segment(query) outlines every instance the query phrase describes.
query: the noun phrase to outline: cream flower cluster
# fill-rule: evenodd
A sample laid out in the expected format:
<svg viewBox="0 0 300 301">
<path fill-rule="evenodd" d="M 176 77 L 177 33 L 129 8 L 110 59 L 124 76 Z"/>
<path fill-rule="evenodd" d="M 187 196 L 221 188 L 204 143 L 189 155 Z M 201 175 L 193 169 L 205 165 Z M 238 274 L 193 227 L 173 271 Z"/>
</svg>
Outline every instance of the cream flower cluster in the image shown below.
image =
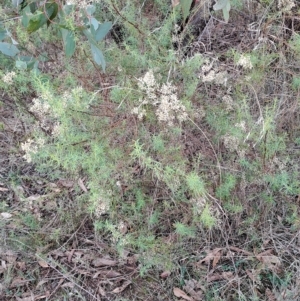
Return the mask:
<svg viewBox="0 0 300 301">
<path fill-rule="evenodd" d="M 2 77 L 3 82 L 9 85 L 13 83 L 13 79 L 16 75 L 16 73 L 12 71 L 13 72 L 10 72 L 6 74 Z"/>
<path fill-rule="evenodd" d="M 279 0 L 278 3 L 278 9 L 284 11 L 288 12 L 289 11 L 294 7 L 295 7 L 295 4 L 293 0 Z"/>
<path fill-rule="evenodd" d="M 203 66 L 202 65 L 201 71 L 199 77 L 202 81 L 203 83 L 207 82 L 211 83 L 213 82 L 218 85 L 222 85 L 226 86 L 228 79 L 228 75 L 227 71 L 222 71 L 218 70 L 218 67 L 213 67 L 214 63 L 214 59 L 213 61 L 211 61 L 207 59 Z"/>
<path fill-rule="evenodd" d="M 36 154 L 40 148 L 42 148 L 45 143 L 45 140 L 41 138 L 40 138 L 35 141 L 31 139 L 28 139 L 26 142 L 22 143 L 21 144 L 21 148 L 25 153 L 26 154 L 22 157 L 29 163 L 33 162 L 32 161 L 32 154 Z"/>
<path fill-rule="evenodd" d="M 245 69 L 252 69 L 253 67 L 252 63 L 249 56 L 241 55 L 237 63 L 237 65 L 243 67 Z"/>
<path fill-rule="evenodd" d="M 150 70 L 143 77 L 139 79 L 138 85 L 141 91 L 147 95 L 144 99 L 140 99 L 140 106 L 133 108 L 132 113 L 133 114 L 137 115 L 140 120 L 146 115 L 146 110 L 144 106 L 145 105 L 149 104 L 157 108 L 156 109 L 155 113 L 159 122 L 165 123 L 169 126 L 173 126 L 175 121 L 176 120 L 181 122 L 187 119 L 188 115 L 185 107 L 178 98 L 177 93 L 177 87 L 168 82 L 160 86 L 157 83 L 154 75 L 152 70 Z"/>
</svg>

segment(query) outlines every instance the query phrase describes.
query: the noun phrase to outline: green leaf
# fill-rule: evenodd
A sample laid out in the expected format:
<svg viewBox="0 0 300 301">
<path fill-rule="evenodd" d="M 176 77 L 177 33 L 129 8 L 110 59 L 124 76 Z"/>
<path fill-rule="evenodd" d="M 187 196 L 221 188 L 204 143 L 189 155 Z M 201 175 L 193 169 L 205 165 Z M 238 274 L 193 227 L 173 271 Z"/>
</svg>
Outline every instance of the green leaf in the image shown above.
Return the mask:
<svg viewBox="0 0 300 301">
<path fill-rule="evenodd" d="M 4 39 L 7 35 L 7 30 L 3 29 L 1 29 L 0 32 L 0 41 Z"/>
<path fill-rule="evenodd" d="M 50 17 L 55 15 L 56 16 L 58 8 L 56 3 L 47 3 L 45 7 L 46 11 L 45 13 L 43 12 L 39 12 L 30 18 L 27 28 L 28 33 L 31 33 L 39 29 L 40 28 L 49 21 Z M 56 15 L 55 13 L 56 11 Z"/>
<path fill-rule="evenodd" d="M 105 71 L 106 63 L 102 52 L 95 44 L 91 43 L 91 49 L 93 58 L 95 62 L 99 65 L 101 65 L 103 70 Z"/>
<path fill-rule="evenodd" d="M 65 53 L 66 57 L 71 58 L 75 51 L 75 44 L 74 33 L 71 31 L 63 28 L 61 29 L 63 40 Z"/>
<path fill-rule="evenodd" d="M 94 18 L 92 17 L 90 20 L 90 22 L 92 25 L 95 31 L 97 30 L 99 26 L 99 22 Z"/>
<path fill-rule="evenodd" d="M 228 22 L 229 18 L 229 10 L 226 9 L 228 8 L 223 8 L 222 12 L 223 10 L 223 16 L 225 21 Z"/>
<path fill-rule="evenodd" d="M 57 3 L 56 4 L 55 2 L 50 4 L 51 6 L 51 11 L 49 7 L 49 11 L 50 13 L 53 8 L 53 10 L 52 14 L 49 14 L 48 16 L 48 8 L 47 11 L 48 18 L 47 22 L 47 26 L 49 26 L 50 25 L 52 20 L 57 16 L 59 7 Z M 47 3 L 46 6 L 47 8 Z"/>
<path fill-rule="evenodd" d="M 22 21 L 21 19 L 22 24 L 26 29 L 29 23 L 29 19 L 31 19 L 28 17 L 32 15 L 30 11 L 30 7 L 28 6 L 26 6 L 22 11 Z"/>
<path fill-rule="evenodd" d="M 86 6 L 86 12 L 90 15 L 92 15 L 96 10 L 95 6 L 93 5 L 90 5 Z"/>
<path fill-rule="evenodd" d="M 218 10 L 224 9 L 229 1 L 230 0 L 217 0 L 216 4 L 213 6 L 213 8 L 215 11 Z"/>
<path fill-rule="evenodd" d="M 15 8 L 16 7 L 22 3 L 24 1 L 22 0 L 12 0 L 12 4 Z"/>
<path fill-rule="evenodd" d="M 26 70 L 27 68 L 27 63 L 23 61 L 19 60 L 17 60 L 16 63 L 16 68 L 17 68 L 21 70 Z"/>
<path fill-rule="evenodd" d="M 4 54 L 8 56 L 12 56 L 12 57 L 19 53 L 19 51 L 17 47 L 15 45 L 4 42 L 0 42 L 0 51 Z"/>
<path fill-rule="evenodd" d="M 185 21 L 188 16 L 189 16 L 190 12 L 191 5 L 193 1 L 194 0 L 180 0 L 180 4 L 183 12 L 183 16 L 184 20 Z"/>
<path fill-rule="evenodd" d="M 95 36 L 95 40 L 98 42 L 102 40 L 107 34 L 112 27 L 112 22 L 106 22 L 101 24 L 100 24 L 97 30 L 96 31 Z"/>
<path fill-rule="evenodd" d="M 37 30 L 45 24 L 46 24 L 47 20 L 47 19 L 44 13 L 42 12 L 38 12 L 38 13 L 30 18 L 29 21 L 27 28 L 28 33 L 31 33 Z"/>
</svg>

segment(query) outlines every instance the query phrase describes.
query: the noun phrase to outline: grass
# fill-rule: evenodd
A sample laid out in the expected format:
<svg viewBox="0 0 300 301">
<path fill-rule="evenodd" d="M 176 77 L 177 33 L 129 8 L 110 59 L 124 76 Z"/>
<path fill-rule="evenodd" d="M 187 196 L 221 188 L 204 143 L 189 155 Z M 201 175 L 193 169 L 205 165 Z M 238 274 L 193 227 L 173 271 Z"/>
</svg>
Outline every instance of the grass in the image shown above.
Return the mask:
<svg viewBox="0 0 300 301">
<path fill-rule="evenodd" d="M 206 27 L 204 20 L 189 20 L 187 27 L 176 33 L 173 26 L 181 20 L 180 8 L 172 8 L 165 4 L 134 1 L 130 3 L 105 0 L 96 5 L 95 17 L 99 20 L 110 20 L 115 24 L 111 32 L 101 44 L 107 64 L 106 74 L 94 64 L 84 40 L 77 40 L 78 48 L 72 58 L 64 58 L 56 26 L 45 27 L 31 36 L 14 19 L 4 24 L 18 42 L 31 44 L 22 51 L 23 56 L 36 51 L 46 59 L 40 59 L 40 74 L 16 68 L 12 60 L 5 58 L 0 67 L 1 79 L 11 71 L 16 73 L 10 82 L 0 82 L 2 93 L 0 135 L 4 143 L 1 149 L 0 188 L 1 211 L 13 215 L 0 220 L 2 226 L 0 256 L 3 263 L 0 275 L 4 281 L 0 291 L 6 299 L 29 297 L 29 292 L 47 300 L 136 300 L 148 298 L 151 293 L 153 300 L 176 300 L 176 289 L 196 300 L 276 300 L 282 297 L 292 301 L 298 293 L 298 264 L 296 238 L 299 231 L 299 121 L 298 84 L 299 43 L 296 31 L 298 24 L 291 25 L 289 12 L 278 15 L 275 3 L 261 3 L 260 26 L 269 30 L 264 40 L 258 39 L 246 29 L 242 47 L 233 28 L 241 27 L 241 16 L 249 15 L 248 26 L 254 12 L 240 1 L 232 3 L 236 10 L 230 12 L 229 24 L 221 23 L 219 12 L 212 12 L 213 27 Z M 187 36 L 196 25 L 203 31 L 210 31 L 211 39 Z M 182 42 L 173 42 L 176 34 Z M 222 36 L 217 26 L 225 30 Z M 1 18 L 7 17 L 1 9 Z M 20 266 L 27 267 L 19 273 Z"/>
</svg>

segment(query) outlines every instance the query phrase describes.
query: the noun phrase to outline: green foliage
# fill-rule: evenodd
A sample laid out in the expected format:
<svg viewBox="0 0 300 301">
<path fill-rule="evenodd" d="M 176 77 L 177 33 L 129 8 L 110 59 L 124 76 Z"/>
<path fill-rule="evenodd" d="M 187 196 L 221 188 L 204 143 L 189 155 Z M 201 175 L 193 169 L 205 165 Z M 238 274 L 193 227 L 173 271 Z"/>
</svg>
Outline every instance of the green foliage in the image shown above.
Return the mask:
<svg viewBox="0 0 300 301">
<path fill-rule="evenodd" d="M 223 175 L 223 180 L 224 182 L 217 188 L 216 193 L 217 197 L 221 199 L 228 200 L 230 199 L 231 195 L 232 192 L 236 185 L 236 178 L 233 174 L 225 173 L 227 174 Z"/>
<path fill-rule="evenodd" d="M 201 214 L 200 219 L 200 220 L 206 228 L 211 229 L 216 225 L 216 217 L 213 216 L 211 212 L 210 208 L 208 204 L 207 203 L 204 209 Z"/>
<path fill-rule="evenodd" d="M 222 10 L 223 14 L 223 16 L 226 22 L 228 22 L 229 18 L 229 14 L 231 7 L 230 0 L 218 0 L 214 6 L 213 5 L 213 9 L 216 11 L 218 10 Z"/>
<path fill-rule="evenodd" d="M 112 27 L 112 23 L 110 22 L 99 23 L 93 16 L 93 14 L 96 10 L 95 5 L 90 5 L 85 8 L 76 7 L 76 5 L 70 5 L 66 4 L 62 7 L 58 2 L 50 0 L 42 4 L 38 1 L 33 0 L 31 1 L 17 2 L 13 4 L 20 8 L 20 13 L 22 16 L 22 24 L 30 35 L 31 34 L 41 29 L 46 30 L 42 27 L 47 24 L 47 30 L 50 31 L 49 26 L 57 27 L 61 30 L 64 48 L 66 57 L 70 58 L 75 54 L 76 42 L 79 34 L 84 35 L 88 38 L 91 50 L 92 56 L 96 64 L 102 66 L 102 69 L 105 70 L 106 64 L 103 54 L 98 44 L 105 37 Z M 0 23 L 0 41 L 6 38 L 11 39 L 11 43 L 4 42 L 0 42 L 0 50 L 3 54 L 14 57 L 20 52 L 17 46 L 16 47 L 17 42 L 12 38 L 12 34 Z M 16 67 L 23 69 L 32 69 L 32 65 L 28 64 L 23 60 L 17 59 Z M 30 59 L 38 62 L 40 58 L 36 57 Z M 37 69 L 37 63 L 34 68 Z M 21 60 L 23 64 L 19 64 Z"/>
<path fill-rule="evenodd" d="M 176 222 L 174 225 L 176 233 L 181 236 L 184 237 L 195 237 L 195 229 L 192 227 L 187 226 L 179 222 Z"/>
<path fill-rule="evenodd" d="M 200 177 L 194 172 L 192 172 L 186 176 L 186 179 L 187 185 L 193 195 L 196 197 L 204 196 L 205 194 L 205 187 L 204 183 Z"/>
</svg>

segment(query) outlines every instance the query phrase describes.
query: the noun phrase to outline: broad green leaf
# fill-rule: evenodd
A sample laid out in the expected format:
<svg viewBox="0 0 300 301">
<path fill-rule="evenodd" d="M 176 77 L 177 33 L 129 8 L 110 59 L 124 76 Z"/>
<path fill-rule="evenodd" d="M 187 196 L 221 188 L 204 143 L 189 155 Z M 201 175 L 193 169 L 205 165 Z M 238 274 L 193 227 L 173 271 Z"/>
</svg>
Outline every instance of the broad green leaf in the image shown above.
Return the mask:
<svg viewBox="0 0 300 301">
<path fill-rule="evenodd" d="M 74 5 L 65 5 L 64 4 L 63 11 L 66 15 L 70 15 L 74 8 Z"/>
<path fill-rule="evenodd" d="M 184 20 L 185 21 L 188 16 L 189 16 L 190 12 L 191 5 L 193 1 L 194 0 L 180 0 L 180 4 L 183 12 L 183 16 Z"/>
<path fill-rule="evenodd" d="M 91 49 L 94 61 L 99 65 L 101 65 L 103 70 L 105 71 L 106 64 L 102 51 L 97 47 L 99 46 L 97 46 L 92 43 L 91 44 Z"/>
<path fill-rule="evenodd" d="M 59 8 L 58 4 L 54 2 L 49 5 L 52 7 L 47 8 L 47 3 L 46 5 L 46 9 L 48 18 L 47 22 L 47 26 L 49 26 L 50 25 L 52 20 L 57 16 Z M 49 15 L 48 15 L 48 11 L 49 11 Z M 51 14 L 52 9 L 53 11 Z"/>
<path fill-rule="evenodd" d="M 96 19 L 92 17 L 90 20 L 90 22 L 92 25 L 95 31 L 97 31 L 98 27 L 99 27 L 99 23 Z"/>
<path fill-rule="evenodd" d="M 0 41 L 2 41 L 7 35 L 7 30 L 3 29 L 0 29 Z"/>
<path fill-rule="evenodd" d="M 215 11 L 218 10 L 224 9 L 229 1 L 230 0 L 217 0 L 216 4 L 213 6 L 213 8 Z"/>
<path fill-rule="evenodd" d="M 86 6 L 86 12 L 90 15 L 92 15 L 96 10 L 95 6 L 93 5 L 90 5 Z"/>
<path fill-rule="evenodd" d="M 83 31 L 84 34 L 88 39 L 91 44 L 97 44 L 97 41 L 96 41 L 94 36 L 92 34 L 90 30 L 87 29 Z"/>
<path fill-rule="evenodd" d="M 21 70 L 26 70 L 27 68 L 27 63 L 23 61 L 19 60 L 17 60 L 16 63 L 16 68 L 17 68 Z"/>
<path fill-rule="evenodd" d="M 63 40 L 65 53 L 66 57 L 71 58 L 75 51 L 75 44 L 74 33 L 71 31 L 63 28 L 61 29 Z"/>
<path fill-rule="evenodd" d="M 102 40 L 107 34 L 112 27 L 112 22 L 106 22 L 101 24 L 100 24 L 97 30 L 96 31 L 95 36 L 95 40 L 98 42 Z"/>
<path fill-rule="evenodd" d="M 45 5 L 46 11 L 47 12 L 39 12 L 31 17 L 28 24 L 27 29 L 28 33 L 31 33 L 37 30 L 41 27 L 46 23 L 48 22 L 49 18 L 55 14 L 56 9 L 58 9 L 57 4 L 55 3 L 48 3 Z"/>
<path fill-rule="evenodd" d="M 12 57 L 19 53 L 19 51 L 17 47 L 15 45 L 4 42 L 0 42 L 0 51 L 4 54 L 8 56 L 12 56 Z"/>
<path fill-rule="evenodd" d="M 16 7 L 24 1 L 22 0 L 12 0 L 12 4 L 15 8 Z"/>
<path fill-rule="evenodd" d="M 37 14 L 32 16 L 29 20 L 29 22 L 27 28 L 28 33 L 31 33 L 37 30 L 45 24 L 46 24 L 47 20 L 47 19 L 44 13 L 42 12 L 38 12 Z"/>
<path fill-rule="evenodd" d="M 32 16 L 29 6 L 25 7 L 22 11 L 22 21 L 21 19 L 22 24 L 26 29 L 29 23 L 29 18 L 30 20 L 29 16 Z"/>
</svg>

